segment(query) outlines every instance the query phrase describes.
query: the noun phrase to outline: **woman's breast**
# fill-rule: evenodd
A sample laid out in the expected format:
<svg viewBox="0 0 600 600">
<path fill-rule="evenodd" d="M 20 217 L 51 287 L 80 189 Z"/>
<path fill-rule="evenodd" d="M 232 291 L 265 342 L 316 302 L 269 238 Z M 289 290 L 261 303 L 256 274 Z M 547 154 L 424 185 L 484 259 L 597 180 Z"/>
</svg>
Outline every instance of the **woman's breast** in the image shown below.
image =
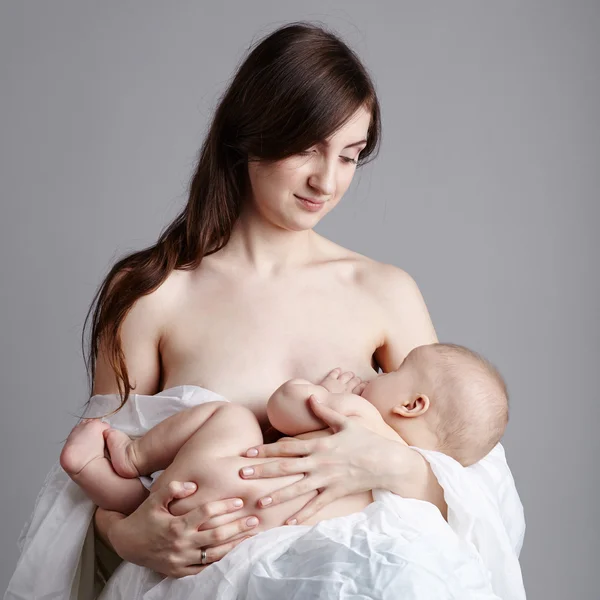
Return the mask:
<svg viewBox="0 0 600 600">
<path fill-rule="evenodd" d="M 336 366 L 351 371 L 365 380 L 375 376 L 377 369 L 373 356 L 383 337 L 382 318 L 363 295 L 342 294 L 338 288 L 336 293 L 325 295 L 301 293 L 269 293 L 258 297 L 248 294 L 220 301 L 208 295 L 203 296 L 203 301 L 183 307 L 171 322 L 161 341 L 162 389 L 183 384 L 197 385 L 211 390 L 233 401 L 245 404 L 264 419 L 267 399 L 282 383 L 292 378 L 303 378 L 318 383 Z"/>
<path fill-rule="evenodd" d="M 278 335 L 270 330 L 250 335 L 246 330 L 245 335 L 235 335 L 229 332 L 227 336 L 173 336 L 162 357 L 164 378 L 162 389 L 182 384 L 197 385 L 213 391 L 235 402 L 243 403 L 253 410 L 259 418 L 264 414 L 268 398 L 284 382 L 293 378 L 303 378 L 318 384 L 333 369 L 337 367 L 353 372 L 362 379 L 371 379 L 377 372 L 374 367 L 372 344 L 362 343 L 344 336 L 335 340 L 327 339 L 327 332 L 315 332 L 312 337 L 305 332 L 298 332 L 297 336 Z"/>
</svg>

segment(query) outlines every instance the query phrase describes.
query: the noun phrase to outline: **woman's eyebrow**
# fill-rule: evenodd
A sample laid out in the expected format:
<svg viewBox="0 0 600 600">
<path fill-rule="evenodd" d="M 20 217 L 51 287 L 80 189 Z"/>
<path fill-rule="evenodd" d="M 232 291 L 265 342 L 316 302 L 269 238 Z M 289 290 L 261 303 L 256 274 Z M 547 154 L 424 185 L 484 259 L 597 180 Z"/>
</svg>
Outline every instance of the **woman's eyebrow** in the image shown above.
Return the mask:
<svg viewBox="0 0 600 600">
<path fill-rule="evenodd" d="M 362 140 L 350 144 L 344 147 L 344 149 L 347 149 L 356 146 L 360 145 L 367 142 L 366 138 Z M 327 146 L 331 145 L 329 144 L 331 143 L 327 140 L 323 140 L 325 141 L 323 143 Z"/>
</svg>

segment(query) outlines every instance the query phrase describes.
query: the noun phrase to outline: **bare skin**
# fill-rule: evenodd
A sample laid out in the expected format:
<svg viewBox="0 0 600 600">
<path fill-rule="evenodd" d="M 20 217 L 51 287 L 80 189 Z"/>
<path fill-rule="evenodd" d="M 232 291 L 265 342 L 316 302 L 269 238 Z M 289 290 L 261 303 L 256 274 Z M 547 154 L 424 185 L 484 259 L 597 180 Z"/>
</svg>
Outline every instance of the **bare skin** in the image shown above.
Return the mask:
<svg viewBox="0 0 600 600">
<path fill-rule="evenodd" d="M 174 515 L 183 515 L 200 505 L 228 496 L 238 496 L 244 501 L 245 509 L 241 513 L 250 516 L 255 510 L 259 499 L 282 486 L 279 479 L 246 481 L 237 476 L 238 470 L 257 460 L 241 456 L 249 446 L 264 442 L 255 415 L 242 405 L 223 401 L 214 401 L 183 410 L 159 423 L 143 436 L 133 440 L 124 433 L 96 419 L 86 419 L 72 430 L 61 453 L 61 465 L 94 502 L 103 508 L 129 514 L 145 499 L 148 493 L 138 477 L 165 469 L 152 486 L 153 490 L 179 480 L 194 482 L 197 486 L 196 494 L 171 504 L 170 509 Z M 305 380 L 291 380 L 275 392 L 269 401 L 270 416 L 279 412 L 296 425 L 304 424 L 298 439 L 310 439 L 331 434 L 306 406 L 309 395 L 302 394 L 301 386 L 291 384 Z M 322 391 L 333 399 L 342 398 L 365 384 L 351 372 L 345 373 L 336 368 L 319 384 L 310 389 L 320 396 Z M 321 520 L 360 511 L 373 500 L 370 492 L 345 497 L 333 502 L 308 520 L 305 524 L 315 524 Z M 314 492 L 265 511 L 257 531 L 262 531 L 285 524 L 290 515 L 300 509 L 314 496 Z M 296 476 L 285 478 L 291 483 L 302 477 Z M 373 409 L 377 419 L 383 423 L 377 410 Z M 365 424 L 370 426 L 368 415 L 364 415 Z M 104 440 L 110 457 L 106 456 Z"/>
<path fill-rule="evenodd" d="M 356 254 L 314 234 L 318 255 L 306 266 L 272 278 L 266 278 L 234 269 L 227 258 L 219 259 L 218 254 L 206 257 L 196 272 L 174 271 L 158 290 L 162 306 L 168 306 L 168 318 L 159 343 L 163 380 L 156 388 L 144 389 L 143 380 L 138 380 L 139 393 L 150 393 L 184 384 L 200 385 L 247 407 L 255 414 L 265 435 L 267 426 L 266 403 L 272 391 L 288 379 L 299 378 L 318 381 L 326 375 L 332 364 L 340 364 L 366 381 L 375 377 L 379 360 L 384 371 L 396 369 L 413 346 L 437 341 L 432 327 L 423 332 L 418 318 L 411 318 L 410 302 L 403 319 L 398 320 L 396 303 L 387 304 L 383 290 L 388 289 L 390 267 Z M 404 337 L 398 339 L 390 324 L 403 329 Z M 197 572 L 199 567 L 194 570 L 172 570 L 175 575 Z M 112 523 L 108 522 L 99 532 L 107 540 L 105 531 Z M 277 502 L 285 501 L 275 493 L 269 496 Z M 212 560 L 217 560 L 223 555 L 219 552 L 211 555 Z M 261 520 L 261 512 L 258 508 L 252 515 Z M 405 273 L 392 267 L 401 279 Z M 97 393 L 109 393 L 98 386 Z M 135 556 L 125 557 L 135 562 Z M 393 334 L 393 344 L 388 342 Z"/>
<path fill-rule="evenodd" d="M 251 409 L 266 434 L 266 403 L 272 391 L 291 378 L 321 381 L 335 364 L 367 381 L 375 377 L 378 365 L 385 373 L 396 369 L 413 347 L 438 341 L 425 304 L 413 278 L 397 267 L 377 262 L 338 245 L 317 234 L 312 228 L 340 201 L 351 182 L 355 169 L 342 158 L 356 158 L 360 148 L 347 146 L 366 137 L 370 115 L 362 110 L 323 145 L 318 145 L 306 156 L 296 156 L 271 166 L 248 163 L 253 197 L 247 200 L 226 247 L 204 258 L 196 271 L 172 271 L 158 289 L 137 301 L 122 324 L 121 338 L 134 393 L 150 394 L 182 384 L 197 384 Z M 292 486 L 271 493 L 272 506 L 317 488 L 322 491 L 299 519 L 300 524 L 333 499 L 381 486 L 403 495 L 431 500 L 444 511 L 443 493 L 425 462 L 415 451 L 396 452 L 396 444 L 339 417 L 334 411 L 313 407 L 314 412 L 337 432 L 324 443 L 320 439 L 297 442 L 304 445 L 301 452 L 288 447 L 289 456 L 305 455 L 306 459 L 273 460 L 257 466 L 253 477 L 281 477 L 294 464 L 294 473 L 305 473 L 300 491 Z M 99 510 L 96 523 L 99 536 L 111 544 L 123 558 L 175 577 L 199 572 L 200 542 L 191 542 L 195 525 L 201 521 L 207 529 L 206 512 L 176 519 L 167 510 L 173 494 L 154 493 L 129 517 Z M 244 529 L 240 521 L 228 530 L 214 529 L 208 542 L 221 541 L 222 545 L 207 552 L 209 563 L 220 558 L 234 546 L 228 540 Z M 116 393 L 117 386 L 108 360 L 99 354 L 94 394 Z M 305 210 L 296 195 L 325 201 L 320 213 Z M 286 456 L 276 444 L 269 456 Z M 268 455 L 268 446 L 258 448 L 259 459 Z M 178 489 L 178 499 L 194 493 Z"/>
<path fill-rule="evenodd" d="M 283 275 L 275 281 L 227 272 L 226 265 L 211 257 L 207 257 L 196 274 L 178 273 L 176 300 L 177 320 L 162 340 L 161 350 L 164 372 L 164 389 L 182 384 L 194 384 L 214 391 L 234 402 L 238 402 L 253 410 L 263 428 L 267 425 L 266 402 L 274 390 L 287 380 L 300 377 L 321 382 L 332 365 L 341 365 L 362 379 L 370 379 L 376 376 L 375 352 L 384 335 L 384 315 L 376 299 L 366 294 L 360 280 L 369 278 L 368 261 L 344 252 L 320 238 L 321 254 L 302 270 Z"/>
</svg>

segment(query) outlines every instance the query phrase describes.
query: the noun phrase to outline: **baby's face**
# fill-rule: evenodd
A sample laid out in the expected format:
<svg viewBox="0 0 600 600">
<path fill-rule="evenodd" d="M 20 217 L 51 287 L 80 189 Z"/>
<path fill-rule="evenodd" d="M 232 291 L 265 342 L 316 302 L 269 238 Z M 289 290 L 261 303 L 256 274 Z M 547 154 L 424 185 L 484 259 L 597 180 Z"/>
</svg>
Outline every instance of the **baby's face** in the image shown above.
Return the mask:
<svg viewBox="0 0 600 600">
<path fill-rule="evenodd" d="M 415 382 L 414 374 L 410 364 L 405 361 L 397 370 L 389 373 L 383 373 L 368 382 L 361 396 L 366 399 L 386 418 L 387 413 L 397 404 L 412 393 Z"/>
</svg>

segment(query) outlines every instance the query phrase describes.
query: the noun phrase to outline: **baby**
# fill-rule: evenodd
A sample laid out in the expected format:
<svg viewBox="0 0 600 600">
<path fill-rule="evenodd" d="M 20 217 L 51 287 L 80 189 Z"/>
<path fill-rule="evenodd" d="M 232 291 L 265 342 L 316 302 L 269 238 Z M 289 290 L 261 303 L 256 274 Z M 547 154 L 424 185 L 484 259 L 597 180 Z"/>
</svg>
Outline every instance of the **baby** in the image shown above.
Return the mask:
<svg viewBox="0 0 600 600">
<path fill-rule="evenodd" d="M 289 380 L 274 392 L 267 403 L 267 413 L 272 426 L 284 434 L 302 439 L 331 435 L 331 431 L 311 412 L 307 400 L 313 394 L 320 402 L 353 419 L 357 419 L 374 431 L 399 443 L 444 452 L 466 467 L 483 458 L 502 438 L 508 419 L 508 401 L 506 387 L 500 374 L 486 359 L 462 346 L 438 343 L 414 348 L 396 371 L 379 375 L 368 381 L 362 381 L 352 373 L 334 369 L 319 385 L 300 379 Z M 170 512 L 182 515 L 200 504 L 226 497 L 242 497 L 246 514 L 255 514 L 258 499 L 267 497 L 272 492 L 302 479 L 304 475 L 292 475 L 270 479 L 242 480 L 237 473 L 244 467 L 274 460 L 244 457 L 246 449 L 263 443 L 262 431 L 255 416 L 247 407 L 225 401 L 214 401 L 186 409 L 164 420 L 138 439 L 133 440 L 123 433 L 96 419 L 85 420 L 71 431 L 61 454 L 61 466 L 96 504 L 103 508 L 130 514 L 149 494 L 139 477 L 164 469 L 152 486 L 163 486 L 174 480 L 195 482 L 199 488 L 192 496 L 170 503 Z M 270 507 L 263 501 L 258 531 L 282 525 L 318 493 L 313 491 L 285 503 Z M 358 512 L 374 500 L 370 491 L 337 499 L 302 524 L 310 525 L 325 519 Z M 212 519 L 212 526 L 218 526 L 243 515 L 239 512 Z"/>
</svg>

